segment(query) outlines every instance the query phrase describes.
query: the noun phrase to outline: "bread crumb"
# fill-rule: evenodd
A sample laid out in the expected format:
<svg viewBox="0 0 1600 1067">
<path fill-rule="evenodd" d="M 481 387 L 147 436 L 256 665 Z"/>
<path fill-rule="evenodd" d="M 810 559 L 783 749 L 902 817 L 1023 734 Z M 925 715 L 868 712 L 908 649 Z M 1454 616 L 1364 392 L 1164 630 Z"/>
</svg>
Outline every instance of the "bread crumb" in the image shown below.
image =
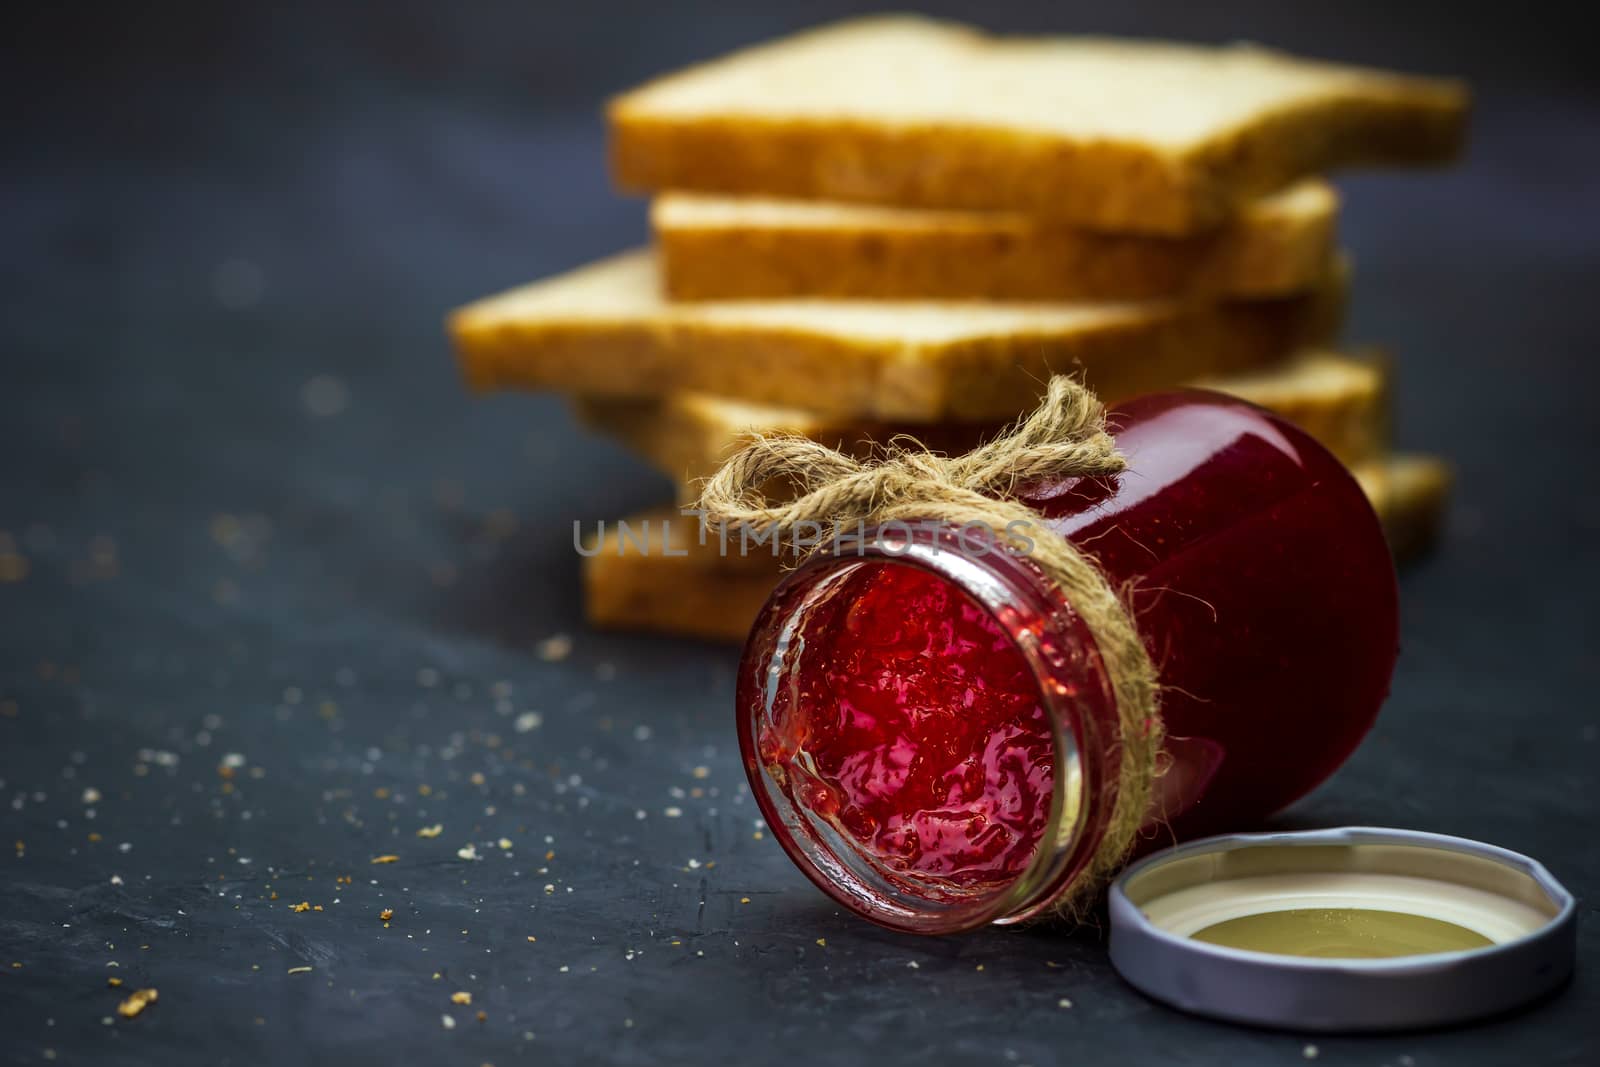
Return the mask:
<svg viewBox="0 0 1600 1067">
<path fill-rule="evenodd" d="M 381 911 L 379 916 L 380 920 L 386 922 L 393 918 L 393 909 L 387 908 Z"/>
<path fill-rule="evenodd" d="M 289 968 L 286 973 L 292 975 L 306 973 L 311 973 L 314 969 L 310 966 L 296 966 L 298 967 Z"/>
<path fill-rule="evenodd" d="M 431 839 L 440 836 L 443 831 L 443 823 L 420 828 L 415 832 L 418 837 Z"/>
<path fill-rule="evenodd" d="M 400 858 L 398 855 L 390 854 L 385 854 L 373 858 L 370 862 L 375 865 L 380 864 L 388 864 L 397 862 Z"/>
<path fill-rule="evenodd" d="M 464 991 L 459 991 L 452 994 L 450 999 L 452 1003 L 460 1005 L 470 1005 L 472 1002 L 472 996 L 470 992 Z"/>
<path fill-rule="evenodd" d="M 118 1014 L 125 1018 L 134 1018 L 144 1011 L 147 1006 L 154 1003 L 158 1000 L 158 990 L 153 987 L 136 991 L 118 1005 Z"/>
<path fill-rule="evenodd" d="M 540 658 L 548 662 L 560 661 L 566 659 L 571 653 L 573 646 L 573 641 L 568 635 L 559 633 L 537 643 L 536 649 Z"/>
</svg>

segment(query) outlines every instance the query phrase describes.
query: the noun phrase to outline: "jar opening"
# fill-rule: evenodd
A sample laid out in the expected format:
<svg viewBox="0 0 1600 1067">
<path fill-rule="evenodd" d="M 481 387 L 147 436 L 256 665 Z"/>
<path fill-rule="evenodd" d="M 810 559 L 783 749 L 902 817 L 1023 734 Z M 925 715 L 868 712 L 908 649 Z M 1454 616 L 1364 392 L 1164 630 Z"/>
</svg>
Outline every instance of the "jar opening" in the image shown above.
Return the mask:
<svg viewBox="0 0 1600 1067">
<path fill-rule="evenodd" d="M 1020 915 L 1060 876 L 1084 837 L 1083 720 L 1071 689 L 1061 687 L 1041 619 L 1060 612 L 1044 601 L 1036 579 L 996 557 L 980 559 L 950 549 L 937 533 L 903 532 L 897 537 L 875 535 L 797 571 L 777 590 L 753 633 L 741 685 L 741 740 L 748 773 L 771 829 L 805 872 L 836 899 L 884 925 L 927 933 L 961 929 Z"/>
</svg>

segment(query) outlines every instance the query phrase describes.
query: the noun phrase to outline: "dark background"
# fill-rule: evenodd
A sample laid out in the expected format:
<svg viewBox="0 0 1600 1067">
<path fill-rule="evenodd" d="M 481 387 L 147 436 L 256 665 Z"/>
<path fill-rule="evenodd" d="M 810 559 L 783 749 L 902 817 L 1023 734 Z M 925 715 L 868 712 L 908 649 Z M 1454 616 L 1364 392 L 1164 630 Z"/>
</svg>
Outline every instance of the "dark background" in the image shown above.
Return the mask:
<svg viewBox="0 0 1600 1067">
<path fill-rule="evenodd" d="M 1579 974 L 1567 990 L 1529 1013 L 1444 1032 L 1371 1038 L 1309 1038 L 1195 1021 L 1141 999 L 1110 973 L 1097 932 L 1001 931 L 918 941 L 839 915 L 757 831 L 730 730 L 732 649 L 584 630 L 570 528 L 666 499 L 667 487 L 609 444 L 582 436 L 551 396 L 466 396 L 441 333 L 452 305 L 643 239 L 643 207 L 608 190 L 598 109 L 603 96 L 663 70 L 844 11 L 842 4 L 673 9 L 658 5 L 343 4 L 54 6 L 7 12 L 0 223 L 0 865 L 0 1058 L 7 1062 L 383 1063 L 858 1061 L 1300 1063 L 1309 1039 L 1328 1064 L 1595 1063 L 1597 1042 L 1596 671 L 1596 286 L 1600 281 L 1600 105 L 1579 9 L 1448 4 L 993 4 L 933 7 L 997 28 L 1255 39 L 1317 55 L 1471 77 L 1479 99 L 1470 158 L 1451 172 L 1350 176 L 1343 232 L 1358 261 L 1350 334 L 1399 354 L 1399 443 L 1448 454 L 1461 476 L 1451 528 L 1437 555 L 1403 576 L 1404 652 L 1386 715 L 1352 763 L 1279 825 L 1388 824 L 1471 836 L 1538 856 L 1582 898 Z M 122 993 L 147 985 L 162 996 L 141 1018 L 106 1023 Z M 570 657 L 542 659 L 537 642 L 570 634 Z"/>
</svg>

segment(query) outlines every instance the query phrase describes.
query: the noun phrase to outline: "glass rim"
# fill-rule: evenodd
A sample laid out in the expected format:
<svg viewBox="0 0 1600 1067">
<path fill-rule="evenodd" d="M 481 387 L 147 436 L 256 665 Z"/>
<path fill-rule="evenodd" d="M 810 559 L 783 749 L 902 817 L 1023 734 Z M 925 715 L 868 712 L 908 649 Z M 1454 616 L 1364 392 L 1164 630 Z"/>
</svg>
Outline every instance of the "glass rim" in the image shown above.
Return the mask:
<svg viewBox="0 0 1600 1067">
<path fill-rule="evenodd" d="M 1109 811 L 1097 801 L 1118 764 L 1095 756 L 1108 750 L 1100 734 L 1105 716 L 1084 705 L 1081 667 L 1066 685 L 1061 664 L 1052 663 L 1045 633 L 1076 643 L 1092 666 L 1114 725 L 1115 707 L 1092 636 L 1037 567 L 1000 546 L 976 553 L 971 539 L 950 526 L 895 523 L 867 529 L 810 558 L 779 583 L 752 628 L 739 683 L 738 726 L 741 753 L 754 795 L 769 828 L 795 864 L 831 898 L 858 914 L 891 929 L 928 934 L 951 933 L 993 923 L 1017 923 L 1039 915 L 1070 884 L 1097 846 Z M 789 654 L 809 607 L 857 564 L 910 566 L 939 577 L 987 613 L 1025 658 L 1050 723 L 1055 761 L 1048 825 L 1027 868 L 1006 886 L 957 902 L 920 898 L 877 875 L 872 862 L 842 836 L 808 817 L 769 776 L 757 755 L 753 726 L 775 701 L 777 665 Z M 759 704 L 746 699 L 759 691 Z"/>
</svg>

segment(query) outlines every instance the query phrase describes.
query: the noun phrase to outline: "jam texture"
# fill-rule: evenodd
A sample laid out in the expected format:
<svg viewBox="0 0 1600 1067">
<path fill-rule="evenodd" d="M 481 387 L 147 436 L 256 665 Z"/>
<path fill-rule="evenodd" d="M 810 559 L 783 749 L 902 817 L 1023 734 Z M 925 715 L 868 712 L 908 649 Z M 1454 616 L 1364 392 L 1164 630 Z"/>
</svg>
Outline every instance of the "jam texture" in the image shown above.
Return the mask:
<svg viewBox="0 0 1600 1067">
<path fill-rule="evenodd" d="M 1054 758 L 1052 732 L 1028 663 L 989 613 L 941 577 L 896 563 L 862 563 L 843 583 L 815 620 L 795 686 L 781 696 L 759 738 L 760 760 L 785 777 L 799 804 L 841 830 L 900 880 L 923 880 L 929 888 L 965 889 L 1007 883 L 1025 870 L 1044 830 L 1053 788 Z"/>
</svg>

